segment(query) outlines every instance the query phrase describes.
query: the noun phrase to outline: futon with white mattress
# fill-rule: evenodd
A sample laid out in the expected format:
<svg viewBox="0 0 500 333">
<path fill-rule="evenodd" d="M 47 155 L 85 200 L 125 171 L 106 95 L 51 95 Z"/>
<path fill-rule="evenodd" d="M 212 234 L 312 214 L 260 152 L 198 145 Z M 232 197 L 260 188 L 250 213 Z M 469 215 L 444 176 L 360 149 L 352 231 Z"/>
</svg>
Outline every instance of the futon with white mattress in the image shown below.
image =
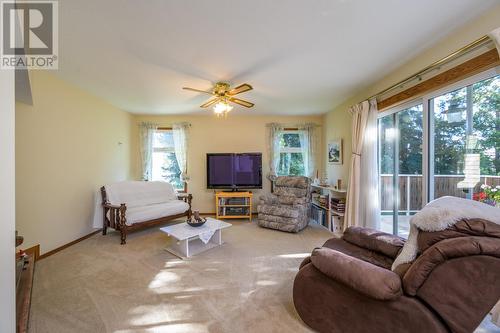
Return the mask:
<svg viewBox="0 0 500 333">
<path fill-rule="evenodd" d="M 102 228 L 104 236 L 108 227 L 120 231 L 121 235 L 121 244 L 126 244 L 126 233 L 142 228 L 159 224 L 185 216 L 191 217 L 191 206 L 192 194 L 178 194 L 170 183 L 159 181 L 125 181 L 102 186 L 101 191 L 102 202 L 94 215 L 94 228 Z"/>
</svg>

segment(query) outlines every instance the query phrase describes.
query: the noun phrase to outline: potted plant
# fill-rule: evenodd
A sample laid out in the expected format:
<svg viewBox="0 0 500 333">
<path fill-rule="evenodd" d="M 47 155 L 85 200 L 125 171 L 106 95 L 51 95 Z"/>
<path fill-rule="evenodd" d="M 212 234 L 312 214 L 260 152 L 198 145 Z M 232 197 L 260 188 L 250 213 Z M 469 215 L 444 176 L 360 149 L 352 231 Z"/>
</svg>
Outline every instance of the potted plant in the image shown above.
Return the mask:
<svg viewBox="0 0 500 333">
<path fill-rule="evenodd" d="M 500 185 L 498 185 L 494 187 L 489 185 L 483 184 L 482 184 L 480 188 L 483 191 L 475 194 L 473 199 L 500 208 Z"/>
</svg>

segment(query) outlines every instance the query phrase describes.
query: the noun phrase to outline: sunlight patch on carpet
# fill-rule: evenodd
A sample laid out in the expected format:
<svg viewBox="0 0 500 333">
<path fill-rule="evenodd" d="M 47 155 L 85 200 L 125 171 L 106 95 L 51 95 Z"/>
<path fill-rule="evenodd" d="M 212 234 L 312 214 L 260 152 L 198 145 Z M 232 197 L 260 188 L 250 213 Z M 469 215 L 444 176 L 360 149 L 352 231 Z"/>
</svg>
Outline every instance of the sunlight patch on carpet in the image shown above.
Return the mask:
<svg viewBox="0 0 500 333">
<path fill-rule="evenodd" d="M 112 333 L 137 333 L 141 332 L 162 333 L 194 333 L 192 332 L 201 333 L 209 333 L 209 330 L 206 324 L 200 323 L 178 323 L 174 324 L 167 324 L 155 325 L 151 327 L 144 329 L 132 329 L 116 330 Z"/>
<path fill-rule="evenodd" d="M 267 286 L 276 285 L 277 283 L 277 282 L 269 280 L 260 280 L 259 282 L 258 280 L 256 284 L 260 286 Z"/>
<path fill-rule="evenodd" d="M 148 287 L 151 289 L 160 288 L 179 280 L 179 276 L 175 273 L 166 271 L 160 271 L 162 272 L 158 273 L 150 283 Z"/>
<path fill-rule="evenodd" d="M 310 255 L 310 252 L 306 253 L 300 253 L 286 254 L 278 255 L 278 257 L 283 258 L 304 258 Z"/>
</svg>

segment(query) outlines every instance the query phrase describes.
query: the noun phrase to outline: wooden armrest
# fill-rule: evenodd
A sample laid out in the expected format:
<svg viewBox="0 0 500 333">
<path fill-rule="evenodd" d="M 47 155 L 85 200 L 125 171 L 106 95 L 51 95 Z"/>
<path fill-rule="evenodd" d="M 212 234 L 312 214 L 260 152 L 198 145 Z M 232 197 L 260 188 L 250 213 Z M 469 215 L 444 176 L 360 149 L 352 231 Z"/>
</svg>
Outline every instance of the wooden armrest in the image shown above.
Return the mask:
<svg viewBox="0 0 500 333">
<path fill-rule="evenodd" d="M 187 203 L 191 206 L 192 196 L 193 198 L 192 194 L 188 193 L 182 193 L 177 195 L 178 200 L 182 200 Z"/>
<path fill-rule="evenodd" d="M 106 203 L 102 205 L 104 207 L 102 208 L 117 209 L 121 209 L 125 207 L 125 204 L 117 205 L 113 205 L 109 203 Z"/>
</svg>

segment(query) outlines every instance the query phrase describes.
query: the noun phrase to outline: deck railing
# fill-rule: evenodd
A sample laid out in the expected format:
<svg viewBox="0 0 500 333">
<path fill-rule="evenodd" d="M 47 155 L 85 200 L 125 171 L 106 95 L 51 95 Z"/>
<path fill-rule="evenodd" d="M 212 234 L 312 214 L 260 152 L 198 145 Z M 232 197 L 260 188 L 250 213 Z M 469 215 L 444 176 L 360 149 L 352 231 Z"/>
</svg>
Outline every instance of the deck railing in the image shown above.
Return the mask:
<svg viewBox="0 0 500 333">
<path fill-rule="evenodd" d="M 399 214 L 409 215 L 421 209 L 422 207 L 422 175 L 414 174 L 400 174 L 398 178 L 399 188 Z M 462 189 L 457 186 L 459 182 L 464 180 L 464 175 L 434 175 L 434 197 L 436 198 L 447 195 L 466 198 L 467 193 Z M 380 177 L 381 199 L 381 211 L 392 211 L 393 201 L 393 174 L 382 174 Z M 481 184 L 486 184 L 494 186 L 500 185 L 500 176 L 480 176 L 480 182 L 474 188 L 473 193 L 479 192 Z"/>
</svg>

